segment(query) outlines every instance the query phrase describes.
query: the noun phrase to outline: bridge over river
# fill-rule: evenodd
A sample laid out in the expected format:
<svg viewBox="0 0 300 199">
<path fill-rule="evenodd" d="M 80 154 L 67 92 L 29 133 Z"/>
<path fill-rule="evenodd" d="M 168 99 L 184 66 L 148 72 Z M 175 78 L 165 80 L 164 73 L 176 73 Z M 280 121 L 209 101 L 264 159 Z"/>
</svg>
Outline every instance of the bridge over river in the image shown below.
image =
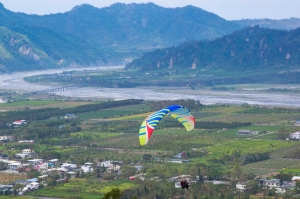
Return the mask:
<svg viewBox="0 0 300 199">
<path fill-rule="evenodd" d="M 52 88 L 43 90 L 37 91 L 26 93 L 27 94 L 38 94 L 49 93 L 59 91 L 67 91 L 76 89 L 81 88 L 81 86 L 73 85 L 69 86 L 67 86 L 55 88 Z"/>
</svg>

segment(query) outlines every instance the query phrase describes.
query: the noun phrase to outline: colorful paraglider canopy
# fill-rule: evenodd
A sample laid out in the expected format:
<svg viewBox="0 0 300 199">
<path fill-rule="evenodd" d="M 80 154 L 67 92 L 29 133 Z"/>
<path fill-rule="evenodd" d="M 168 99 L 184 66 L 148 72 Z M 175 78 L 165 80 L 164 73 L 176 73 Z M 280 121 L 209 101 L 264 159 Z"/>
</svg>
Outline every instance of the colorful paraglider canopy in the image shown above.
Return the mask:
<svg viewBox="0 0 300 199">
<path fill-rule="evenodd" d="M 171 105 L 152 114 L 147 117 L 142 124 L 140 128 L 139 135 L 139 139 L 141 147 L 142 146 L 147 144 L 152 134 L 156 127 L 162 119 L 163 117 L 167 115 L 173 118 L 174 118 L 183 124 L 187 131 L 192 131 L 190 130 L 194 129 L 195 123 L 195 118 L 191 112 L 190 111 L 190 110 L 180 105 Z"/>
</svg>

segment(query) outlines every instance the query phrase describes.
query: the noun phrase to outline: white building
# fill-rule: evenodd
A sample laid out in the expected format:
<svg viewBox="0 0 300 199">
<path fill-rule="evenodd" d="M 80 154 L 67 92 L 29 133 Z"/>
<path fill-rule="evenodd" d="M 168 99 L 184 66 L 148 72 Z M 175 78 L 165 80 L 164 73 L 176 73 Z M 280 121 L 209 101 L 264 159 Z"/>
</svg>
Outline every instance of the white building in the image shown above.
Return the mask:
<svg viewBox="0 0 300 199">
<path fill-rule="evenodd" d="M 43 159 L 30 159 L 32 160 L 27 160 L 28 163 L 32 165 L 36 165 L 41 163 L 42 161 L 43 163 Z"/>
<path fill-rule="evenodd" d="M 16 156 L 14 157 L 19 158 L 23 158 L 21 159 L 27 158 L 32 156 L 29 154 L 18 153 L 14 155 Z"/>
<path fill-rule="evenodd" d="M 293 176 L 291 180 L 292 182 L 297 183 L 295 182 L 300 182 L 300 176 Z"/>
<path fill-rule="evenodd" d="M 295 139 L 299 139 L 300 141 L 300 132 L 294 132 L 296 133 L 291 133 L 290 136 L 290 138 Z"/>
<path fill-rule="evenodd" d="M 0 136 L 0 141 L 6 141 L 4 140 L 14 141 L 14 136 L 10 136 L 4 135 L 6 136 Z"/>
<path fill-rule="evenodd" d="M 35 152 L 31 149 L 23 149 L 22 152 L 24 154 L 31 154 Z"/>
<path fill-rule="evenodd" d="M 238 182 L 236 185 L 236 189 L 242 191 L 246 190 L 246 187 L 248 182 Z"/>
<path fill-rule="evenodd" d="M 17 120 L 13 122 L 13 126 L 16 127 L 18 127 L 22 125 L 27 124 L 26 120 Z"/>
<path fill-rule="evenodd" d="M 92 163 L 85 163 L 85 164 L 81 166 L 81 170 L 82 169 L 84 173 L 92 172 L 93 170 L 92 165 L 94 164 Z"/>
<path fill-rule="evenodd" d="M 12 171 L 18 171 L 19 168 L 22 168 L 22 164 L 18 162 L 14 163 L 12 163 L 8 164 L 8 169 Z"/>
<path fill-rule="evenodd" d="M 63 163 L 61 166 L 61 168 L 68 169 L 76 169 L 77 168 L 77 164 Z"/>
<path fill-rule="evenodd" d="M 104 161 L 97 164 L 101 167 L 109 168 L 107 167 L 112 167 L 112 164 L 110 160 L 108 161 Z"/>
</svg>

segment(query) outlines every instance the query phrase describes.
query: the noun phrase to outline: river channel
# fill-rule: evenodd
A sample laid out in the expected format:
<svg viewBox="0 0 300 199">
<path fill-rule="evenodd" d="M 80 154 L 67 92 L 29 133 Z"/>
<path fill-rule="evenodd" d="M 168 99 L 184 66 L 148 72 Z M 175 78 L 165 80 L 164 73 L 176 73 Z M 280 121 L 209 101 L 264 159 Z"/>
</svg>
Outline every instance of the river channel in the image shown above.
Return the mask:
<svg viewBox="0 0 300 199">
<path fill-rule="evenodd" d="M 197 89 L 193 90 L 186 88 L 146 88 L 99 88 L 85 87 L 73 90 L 65 91 L 54 91 L 55 94 L 73 98 L 96 99 L 112 99 L 116 100 L 125 99 L 165 100 L 188 99 L 200 100 L 199 101 L 204 104 L 243 104 L 247 103 L 253 105 L 276 106 L 300 107 L 300 94 L 296 93 L 292 94 L 263 92 L 262 90 L 258 89 L 247 89 L 236 91 L 215 91 L 208 89 Z M 0 74 L 0 90 L 4 90 L 20 92 L 28 92 L 39 91 L 53 88 L 53 86 L 29 83 L 23 80 L 24 77 L 35 75 L 60 73 L 64 71 L 85 70 L 116 70 L 124 68 L 124 66 L 108 66 L 110 67 L 76 68 L 58 69 L 24 72 L 19 72 L 8 74 Z M 289 88 L 289 85 L 284 85 L 284 88 Z M 297 88 L 300 88 L 300 85 L 296 85 Z"/>
</svg>

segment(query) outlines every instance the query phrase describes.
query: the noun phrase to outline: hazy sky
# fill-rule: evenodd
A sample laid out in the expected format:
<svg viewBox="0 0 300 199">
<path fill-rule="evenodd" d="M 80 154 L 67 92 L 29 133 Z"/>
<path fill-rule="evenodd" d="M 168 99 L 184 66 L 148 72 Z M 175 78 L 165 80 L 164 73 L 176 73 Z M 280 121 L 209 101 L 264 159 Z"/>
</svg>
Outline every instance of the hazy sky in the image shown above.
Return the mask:
<svg viewBox="0 0 300 199">
<path fill-rule="evenodd" d="M 6 9 L 16 12 L 23 12 L 29 14 L 37 14 L 41 15 L 55 13 L 70 11 L 74 6 L 84 4 L 89 4 L 99 8 L 110 6 L 112 4 L 117 2 L 126 3 L 144 3 L 151 2 L 164 7 L 182 7 L 188 5 L 192 5 L 214 13 L 228 20 L 250 18 L 248 19 L 260 18 L 281 19 L 293 17 L 300 18 L 300 0 L 154 0 L 150 1 L 140 0 L 0 0 Z"/>
</svg>

